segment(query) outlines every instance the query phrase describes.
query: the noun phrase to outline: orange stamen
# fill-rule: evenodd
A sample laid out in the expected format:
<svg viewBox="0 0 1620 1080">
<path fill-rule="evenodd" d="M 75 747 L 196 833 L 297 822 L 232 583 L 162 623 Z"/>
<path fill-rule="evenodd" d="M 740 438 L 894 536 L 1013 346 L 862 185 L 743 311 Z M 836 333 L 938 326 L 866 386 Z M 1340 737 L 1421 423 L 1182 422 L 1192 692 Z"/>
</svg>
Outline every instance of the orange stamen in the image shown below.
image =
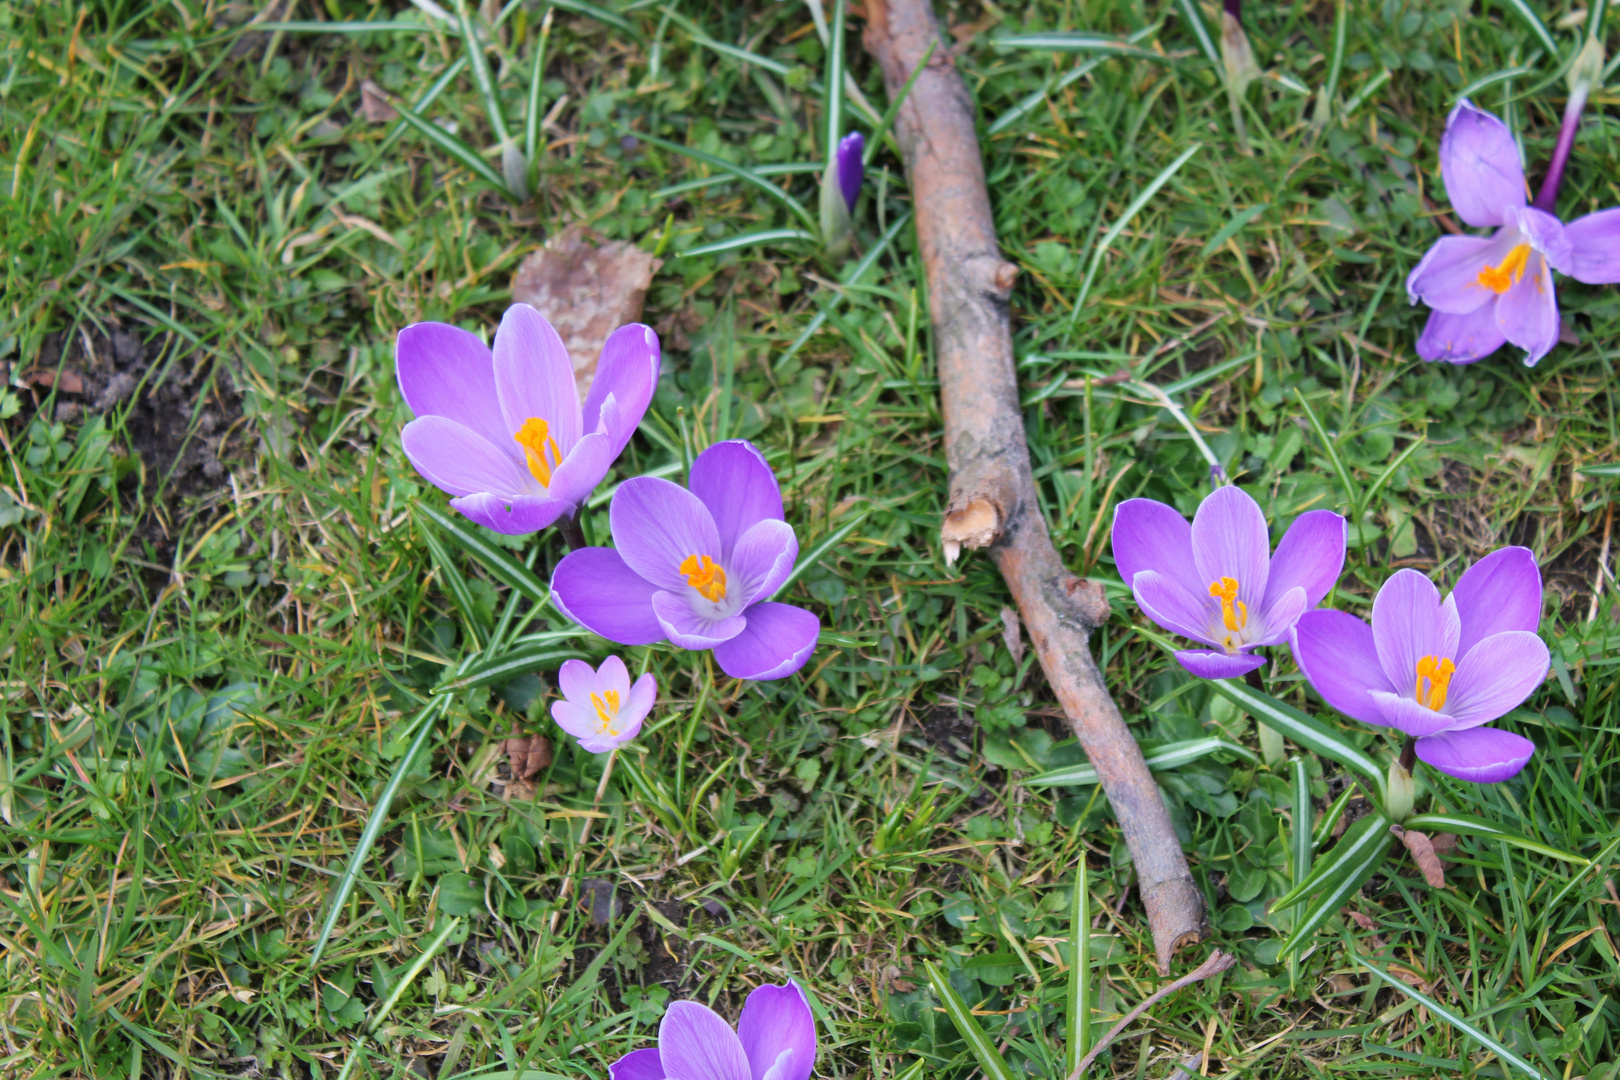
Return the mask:
<svg viewBox="0 0 1620 1080">
<path fill-rule="evenodd" d="M 1223 623 L 1226 629 L 1234 633 L 1243 629 L 1247 621 L 1246 605 L 1236 599 L 1239 588 L 1238 580 L 1230 577 L 1223 577 L 1209 585 L 1209 595 L 1220 600 Z"/>
<path fill-rule="evenodd" d="M 1416 664 L 1416 681 L 1414 696 L 1418 703 L 1434 711 L 1440 711 L 1445 703 L 1449 687 L 1449 682 L 1456 669 L 1452 659 L 1430 656 L 1421 657 Z"/>
<path fill-rule="evenodd" d="M 599 733 L 612 735 L 617 733 L 613 726 L 619 707 L 619 692 L 609 690 L 600 695 L 593 692 L 590 696 L 599 720 Z"/>
<path fill-rule="evenodd" d="M 678 571 L 687 577 L 688 584 L 697 589 L 699 593 L 712 602 L 718 602 L 726 598 L 726 575 L 724 570 L 707 555 L 690 555 L 678 566 Z"/>
<path fill-rule="evenodd" d="M 1505 292 L 1521 279 L 1525 271 L 1531 248 L 1526 244 L 1519 244 L 1512 249 L 1497 268 L 1488 264 L 1477 274 L 1477 283 L 1499 295 Z"/>
<path fill-rule="evenodd" d="M 527 418 L 514 436 L 514 440 L 523 447 L 528 467 L 531 473 L 542 486 L 549 487 L 553 468 L 560 464 L 562 455 L 556 440 L 549 435 L 549 426 L 545 420 L 537 417 Z"/>
</svg>

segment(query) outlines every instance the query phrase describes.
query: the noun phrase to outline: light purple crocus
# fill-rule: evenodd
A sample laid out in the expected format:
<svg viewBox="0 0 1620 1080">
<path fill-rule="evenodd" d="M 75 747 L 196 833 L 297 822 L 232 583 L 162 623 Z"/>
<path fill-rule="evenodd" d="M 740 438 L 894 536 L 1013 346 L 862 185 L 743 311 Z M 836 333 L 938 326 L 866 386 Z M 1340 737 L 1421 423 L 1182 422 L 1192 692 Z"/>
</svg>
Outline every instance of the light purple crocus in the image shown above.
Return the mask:
<svg viewBox="0 0 1620 1080">
<path fill-rule="evenodd" d="M 400 331 L 396 345 L 397 377 L 402 394 L 416 417 L 401 432 L 405 453 L 422 477 L 454 497 L 450 504 L 469 519 L 511 536 L 535 532 L 574 512 L 602 478 L 629 441 L 650 402 L 657 383 L 660 355 L 657 335 L 640 323 L 620 327 L 605 342 L 588 396 L 581 408 L 570 357 L 553 326 L 530 305 L 515 304 L 505 312 L 491 351 L 476 335 L 446 323 L 415 323 Z"/>
<path fill-rule="evenodd" d="M 1298 665 L 1326 703 L 1349 717 L 1374 725 L 1392 727 L 1416 739 L 1415 756 L 1447 775 L 1476 782 L 1498 782 L 1519 773 L 1535 749 L 1528 738 L 1484 726 L 1515 708 L 1544 680 L 1549 668 L 1549 649 L 1534 632 L 1541 618 L 1542 588 L 1535 558 L 1527 548 L 1509 547 L 1492 553 L 1467 570 L 1443 602 L 1435 585 L 1415 570 L 1401 569 L 1387 580 L 1374 600 L 1371 625 L 1345 612 L 1327 609 L 1305 613 L 1295 628 L 1293 652 Z"/>
<path fill-rule="evenodd" d="M 858 132 L 853 132 L 839 141 L 836 156 L 839 188 L 848 210 L 853 213 L 864 177 L 863 155 L 864 149 L 864 137 Z"/>
<path fill-rule="evenodd" d="M 1525 363 L 1533 366 L 1557 343 L 1561 330 L 1551 270 L 1594 284 L 1620 281 L 1620 211 L 1606 211 L 1584 216 L 1566 226 L 1551 212 L 1551 198 L 1529 205 L 1524 170 L 1516 144 L 1504 122 L 1463 99 L 1450 114 L 1439 150 L 1442 179 L 1457 215 L 1470 227 L 1495 227 L 1493 236 L 1442 236 L 1407 278 L 1410 302 L 1423 302 L 1433 310 L 1416 348 L 1421 358 L 1461 364 L 1484 358 L 1506 342 L 1526 350 Z"/>
<path fill-rule="evenodd" d="M 614 494 L 608 518 L 616 548 L 588 547 L 571 552 L 558 564 L 552 579 L 552 601 L 571 619 L 602 637 L 628 646 L 667 640 L 684 649 L 711 650 L 726 675 L 749 680 L 780 679 L 800 669 L 813 651 L 820 630 L 818 616 L 802 608 L 768 600 L 790 574 L 799 549 L 793 528 L 785 522 L 779 487 L 762 454 L 750 443 L 741 440 L 716 443 L 694 460 L 687 489 L 661 478 L 637 477 L 623 482 Z"/>
<path fill-rule="evenodd" d="M 1202 501 L 1191 524 L 1171 506 L 1148 499 L 1131 499 L 1117 507 L 1111 542 L 1117 568 L 1145 614 L 1160 626 L 1211 648 L 1179 651 L 1174 655 L 1186 670 L 1205 679 L 1243 676 L 1265 662 L 1253 649 L 1286 641 L 1299 616 L 1322 601 L 1336 582 L 1345 558 L 1347 529 L 1344 517 L 1327 510 L 1309 511 L 1295 520 L 1272 553 L 1264 514 L 1255 500 L 1235 486 L 1219 487 Z"/>
<path fill-rule="evenodd" d="M 804 990 L 791 978 L 785 985 L 765 984 L 753 990 L 746 1000 L 735 1032 L 715 1011 L 696 1001 L 675 1001 L 669 1006 L 659 1026 L 657 1047 L 633 1051 L 610 1065 L 611 1080 L 809 1080 L 817 1050 L 814 1019 Z"/>
<path fill-rule="evenodd" d="M 651 673 L 642 674 L 632 686 L 626 666 L 620 657 L 614 655 L 606 658 L 597 670 L 582 660 L 572 659 L 562 664 L 557 681 L 564 698 L 551 705 L 551 716 L 563 730 L 576 738 L 583 749 L 593 754 L 614 750 L 637 735 L 656 698 L 656 681 Z"/>
</svg>

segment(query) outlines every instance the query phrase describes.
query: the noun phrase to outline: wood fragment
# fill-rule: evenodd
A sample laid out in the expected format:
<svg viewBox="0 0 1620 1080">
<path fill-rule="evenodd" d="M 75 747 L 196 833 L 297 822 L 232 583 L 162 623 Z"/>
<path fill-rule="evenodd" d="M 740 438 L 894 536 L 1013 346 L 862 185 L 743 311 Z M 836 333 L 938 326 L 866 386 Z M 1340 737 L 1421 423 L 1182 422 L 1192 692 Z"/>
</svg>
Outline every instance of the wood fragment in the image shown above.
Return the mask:
<svg viewBox="0 0 1620 1080">
<path fill-rule="evenodd" d="M 1060 562 L 1040 513 L 1024 431 L 1010 335 L 1008 300 L 1017 269 L 999 254 L 975 128 L 975 109 L 967 88 L 941 43 L 899 110 L 895 126 L 911 185 L 919 246 L 925 269 L 941 386 L 950 492 L 940 537 L 949 562 L 965 548 L 987 548 L 1007 583 L 1042 668 L 1112 805 L 1131 851 L 1161 973 L 1177 946 L 1201 941 L 1207 932 L 1203 897 L 1191 876 L 1162 797 L 1093 660 L 1087 638 L 1110 614 L 1101 586 L 1073 577 Z M 927 0 L 866 0 L 865 48 L 879 61 L 891 100 L 899 93 L 929 46 L 942 38 Z"/>
<path fill-rule="evenodd" d="M 1236 957 L 1217 950 L 1213 951 L 1199 967 L 1155 992 L 1125 1015 L 1121 1020 L 1100 1039 L 1080 1061 L 1067 1080 L 1079 1080 L 1102 1051 L 1118 1038 L 1128 1025 L 1159 1001 L 1187 986 L 1228 970 L 1236 964 Z"/>
</svg>

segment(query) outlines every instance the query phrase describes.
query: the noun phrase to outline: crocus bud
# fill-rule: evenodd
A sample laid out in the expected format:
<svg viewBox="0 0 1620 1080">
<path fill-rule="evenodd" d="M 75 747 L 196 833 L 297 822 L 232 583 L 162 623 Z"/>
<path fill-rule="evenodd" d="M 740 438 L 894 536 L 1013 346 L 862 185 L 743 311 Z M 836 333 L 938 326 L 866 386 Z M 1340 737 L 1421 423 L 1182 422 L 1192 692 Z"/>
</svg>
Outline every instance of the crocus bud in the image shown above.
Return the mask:
<svg viewBox="0 0 1620 1080">
<path fill-rule="evenodd" d="M 1221 41 L 1223 62 L 1229 87 L 1234 95 L 1240 98 L 1259 73 L 1247 35 L 1239 19 L 1234 12 L 1223 8 L 1221 19 L 1222 33 Z"/>
<path fill-rule="evenodd" d="M 1595 37 L 1589 37 L 1571 65 L 1566 79 L 1571 97 L 1579 95 L 1584 99 L 1594 89 L 1601 88 L 1606 57 L 1602 41 Z"/>
<path fill-rule="evenodd" d="M 853 213 L 864 176 L 863 154 L 864 150 L 864 137 L 858 132 L 852 132 L 839 142 L 836 154 L 839 187 L 848 211 Z"/>
<path fill-rule="evenodd" d="M 1412 815 L 1415 799 L 1415 783 L 1412 774 L 1399 757 L 1391 762 L 1388 774 L 1388 800 L 1386 808 L 1389 817 L 1396 823 L 1402 822 Z"/>
<path fill-rule="evenodd" d="M 512 139 L 508 138 L 502 141 L 502 167 L 503 177 L 509 191 L 518 202 L 526 202 L 530 194 L 527 180 L 528 162 L 525 156 Z"/>
<path fill-rule="evenodd" d="M 820 222 L 824 247 L 831 258 L 840 259 L 848 255 L 853 239 L 853 229 L 850 215 L 856 202 L 863 177 L 862 155 L 864 147 L 864 137 L 858 133 L 853 133 L 840 140 L 823 174 L 820 207 Z"/>
</svg>

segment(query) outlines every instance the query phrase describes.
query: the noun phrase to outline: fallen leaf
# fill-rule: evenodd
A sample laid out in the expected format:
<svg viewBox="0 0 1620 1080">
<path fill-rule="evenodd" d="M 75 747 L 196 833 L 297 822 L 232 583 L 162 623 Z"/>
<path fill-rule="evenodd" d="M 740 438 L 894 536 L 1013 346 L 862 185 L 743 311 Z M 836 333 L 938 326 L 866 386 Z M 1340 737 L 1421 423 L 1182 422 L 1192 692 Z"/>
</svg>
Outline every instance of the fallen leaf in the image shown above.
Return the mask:
<svg viewBox="0 0 1620 1080">
<path fill-rule="evenodd" d="M 1377 925 L 1373 919 L 1361 912 L 1352 909 L 1348 909 L 1348 913 L 1351 918 L 1359 928 L 1365 931 L 1371 931 L 1375 930 Z"/>
<path fill-rule="evenodd" d="M 551 238 L 542 249 L 527 256 L 516 271 L 512 287 L 513 302 L 531 304 L 555 327 L 570 355 L 578 391 L 583 400 L 589 389 L 603 345 L 615 328 L 641 320 L 647 288 L 662 262 L 631 243 L 611 241 L 581 225 L 572 225 Z"/>
<path fill-rule="evenodd" d="M 387 92 L 370 79 L 363 79 L 360 86 L 361 96 L 361 115 L 369 123 L 385 123 L 398 119 L 398 112 L 389 104 Z"/>
<path fill-rule="evenodd" d="M 552 745 L 549 739 L 541 735 L 515 735 L 504 740 L 503 751 L 507 756 L 513 780 L 518 781 L 529 781 L 540 771 L 551 764 L 553 757 Z"/>
<path fill-rule="evenodd" d="M 1420 832 L 1404 830 L 1400 825 L 1392 825 L 1390 830 L 1400 839 L 1410 853 L 1422 872 L 1428 884 L 1434 888 L 1445 888 L 1444 872 L 1439 858 L 1436 854 L 1428 836 Z"/>
<path fill-rule="evenodd" d="M 22 381 L 41 389 L 50 389 L 56 385 L 60 376 L 60 391 L 71 394 L 81 394 L 84 388 L 83 379 L 78 372 L 66 368 L 59 373 L 55 370 L 47 369 L 35 369 L 21 376 Z"/>
<path fill-rule="evenodd" d="M 1004 606 L 1000 610 L 1000 618 L 1003 625 L 1002 637 L 1011 655 L 1015 665 L 1020 664 L 1024 654 L 1025 648 L 1021 633 L 1021 626 L 1018 614 L 1013 608 Z"/>
</svg>

